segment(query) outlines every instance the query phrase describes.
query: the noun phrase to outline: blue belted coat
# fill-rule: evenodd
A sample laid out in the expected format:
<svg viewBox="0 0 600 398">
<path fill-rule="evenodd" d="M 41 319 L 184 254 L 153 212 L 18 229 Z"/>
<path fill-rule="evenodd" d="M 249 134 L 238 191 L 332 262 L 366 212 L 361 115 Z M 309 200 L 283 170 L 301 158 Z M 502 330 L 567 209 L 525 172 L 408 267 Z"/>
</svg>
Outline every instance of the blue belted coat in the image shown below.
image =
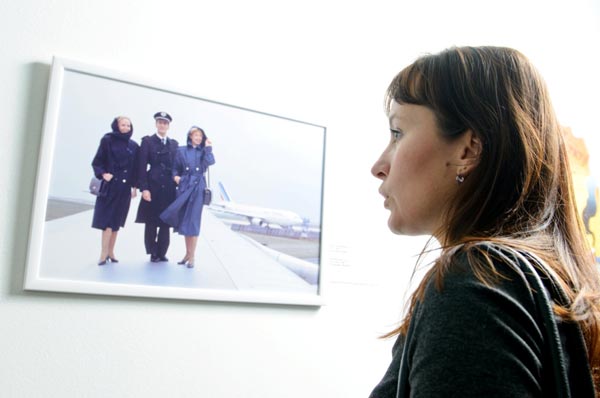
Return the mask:
<svg viewBox="0 0 600 398">
<path fill-rule="evenodd" d="M 177 187 L 176 198 L 174 202 L 162 212 L 160 216 L 161 220 L 170 225 L 181 235 L 188 236 L 198 236 L 200 232 L 200 227 L 203 204 L 203 193 L 206 186 L 206 181 L 204 175 L 210 165 L 214 164 L 215 160 L 213 155 L 211 146 L 201 146 L 193 147 L 190 143 L 186 146 L 178 149 L 173 168 L 173 176 L 180 176 L 181 178 Z"/>
</svg>

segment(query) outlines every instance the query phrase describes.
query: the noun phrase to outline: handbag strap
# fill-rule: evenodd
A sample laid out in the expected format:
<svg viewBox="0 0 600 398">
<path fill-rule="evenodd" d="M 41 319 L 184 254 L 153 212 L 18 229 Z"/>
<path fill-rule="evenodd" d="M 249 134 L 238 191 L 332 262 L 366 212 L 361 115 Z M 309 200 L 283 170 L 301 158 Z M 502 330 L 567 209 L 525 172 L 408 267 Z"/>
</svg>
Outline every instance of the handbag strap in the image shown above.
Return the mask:
<svg viewBox="0 0 600 398">
<path fill-rule="evenodd" d="M 518 253 L 518 259 L 517 263 L 523 271 L 527 281 L 531 286 L 536 305 L 540 313 L 544 332 L 550 356 L 552 371 L 552 380 L 554 384 L 554 391 L 557 398 L 570 398 L 571 396 L 566 367 L 566 362 L 557 323 L 552 306 L 551 299 L 536 269 L 530 261 L 536 262 L 543 269 L 545 269 L 543 260 L 531 253 L 525 254 Z M 558 299 L 563 302 L 567 302 L 566 294 L 558 284 L 554 282 L 552 278 L 548 276 L 555 294 L 559 295 Z"/>
</svg>

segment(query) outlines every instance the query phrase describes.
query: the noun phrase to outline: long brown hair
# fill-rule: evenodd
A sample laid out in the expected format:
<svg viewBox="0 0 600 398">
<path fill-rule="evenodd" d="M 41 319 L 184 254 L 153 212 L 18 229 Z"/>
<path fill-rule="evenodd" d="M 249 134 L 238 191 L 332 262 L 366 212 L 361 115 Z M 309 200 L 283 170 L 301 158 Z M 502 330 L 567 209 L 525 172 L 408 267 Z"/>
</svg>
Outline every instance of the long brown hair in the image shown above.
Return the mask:
<svg viewBox="0 0 600 398">
<path fill-rule="evenodd" d="M 439 287 L 452 256 L 458 247 L 477 252 L 477 242 L 493 242 L 538 255 L 547 265 L 546 272 L 553 276 L 568 295 L 570 306 L 555 305 L 555 312 L 565 319 L 578 322 L 584 334 L 590 366 L 594 373 L 596 388 L 600 391 L 598 372 L 600 368 L 600 274 L 585 236 L 582 222 L 577 213 L 566 146 L 543 79 L 525 56 L 514 49 L 499 47 L 461 47 L 447 49 L 438 54 L 423 56 L 401 71 L 392 81 L 386 94 L 386 106 L 389 111 L 392 101 L 426 106 L 435 113 L 440 134 L 450 139 L 470 130 L 480 139 L 482 147 L 479 162 L 450 202 L 439 236 L 444 236 L 441 256 L 412 295 L 407 313 L 399 328 L 387 335 L 406 334 L 414 305 L 422 297 L 427 281 L 434 277 Z M 498 276 L 485 252 L 468 256 L 476 276 L 486 283 Z"/>
</svg>

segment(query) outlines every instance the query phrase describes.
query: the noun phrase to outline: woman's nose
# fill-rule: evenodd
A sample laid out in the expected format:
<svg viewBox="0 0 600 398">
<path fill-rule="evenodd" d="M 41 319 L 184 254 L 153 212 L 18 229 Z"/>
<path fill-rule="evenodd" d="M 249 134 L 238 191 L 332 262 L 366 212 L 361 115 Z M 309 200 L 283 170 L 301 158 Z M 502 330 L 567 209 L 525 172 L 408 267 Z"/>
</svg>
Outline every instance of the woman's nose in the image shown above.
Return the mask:
<svg viewBox="0 0 600 398">
<path fill-rule="evenodd" d="M 371 172 L 373 176 L 379 179 L 384 180 L 387 176 L 389 171 L 389 167 L 388 163 L 384 160 L 382 155 L 376 162 L 375 162 L 371 169 Z"/>
</svg>

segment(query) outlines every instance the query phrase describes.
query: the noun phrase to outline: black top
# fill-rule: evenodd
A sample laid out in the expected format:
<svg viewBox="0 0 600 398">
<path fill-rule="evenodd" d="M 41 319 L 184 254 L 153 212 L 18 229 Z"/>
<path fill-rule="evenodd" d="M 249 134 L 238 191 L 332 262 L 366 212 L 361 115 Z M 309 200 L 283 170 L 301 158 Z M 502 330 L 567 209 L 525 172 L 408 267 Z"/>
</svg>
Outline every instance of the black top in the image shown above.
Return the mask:
<svg viewBox="0 0 600 398">
<path fill-rule="evenodd" d="M 404 336 L 399 337 L 393 348 L 393 359 L 384 377 L 371 394 L 370 398 L 407 397 L 489 397 L 550 397 L 554 396 L 544 332 L 533 294 L 529 289 L 524 275 L 507 264 L 500 262 L 495 262 L 498 271 L 508 277 L 491 286 L 487 286 L 476 278 L 464 254 L 458 254 L 445 277 L 442 290 L 437 289 L 433 280 L 429 281 L 422 300 L 415 308 L 409 329 L 408 342 Z M 587 364 L 586 353 L 577 324 L 560 322 L 559 330 L 565 351 L 570 363 L 568 371 L 573 397 L 587 397 L 593 388 Z M 402 353 L 406 344 L 407 391 L 397 395 L 398 379 Z"/>
</svg>

